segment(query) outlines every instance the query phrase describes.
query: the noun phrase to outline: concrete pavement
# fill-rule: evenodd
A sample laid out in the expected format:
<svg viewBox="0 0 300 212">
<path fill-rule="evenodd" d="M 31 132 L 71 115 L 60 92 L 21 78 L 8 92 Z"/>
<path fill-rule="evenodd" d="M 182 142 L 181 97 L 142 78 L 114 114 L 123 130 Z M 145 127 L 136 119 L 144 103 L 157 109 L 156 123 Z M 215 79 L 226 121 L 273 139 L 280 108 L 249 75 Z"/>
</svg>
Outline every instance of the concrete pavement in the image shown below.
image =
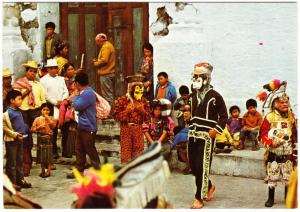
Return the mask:
<svg viewBox="0 0 300 212">
<path fill-rule="evenodd" d="M 205 208 L 213 209 L 236 208 L 265 208 L 264 203 L 267 197 L 267 186 L 262 180 L 227 176 L 213 175 L 212 177 L 212 181 L 216 188 L 215 194 L 213 200 L 205 204 Z M 70 192 L 70 186 L 77 182 L 73 179 L 66 179 L 65 172 L 69 171 L 69 166 L 66 165 L 56 164 L 57 170 L 52 171 L 52 176 L 44 179 L 39 177 L 40 170 L 39 166 L 34 166 L 30 176 L 25 179 L 33 184 L 33 188 L 29 189 L 22 189 L 21 194 L 38 203 L 44 208 L 69 208 L 73 200 L 77 197 Z M 165 193 L 175 208 L 189 208 L 193 200 L 195 191 L 194 178 L 192 175 L 185 175 L 173 172 L 170 177 L 165 187 Z M 272 208 L 285 208 L 284 197 L 284 186 L 280 185 L 276 191 L 275 196 L 275 204 Z"/>
</svg>

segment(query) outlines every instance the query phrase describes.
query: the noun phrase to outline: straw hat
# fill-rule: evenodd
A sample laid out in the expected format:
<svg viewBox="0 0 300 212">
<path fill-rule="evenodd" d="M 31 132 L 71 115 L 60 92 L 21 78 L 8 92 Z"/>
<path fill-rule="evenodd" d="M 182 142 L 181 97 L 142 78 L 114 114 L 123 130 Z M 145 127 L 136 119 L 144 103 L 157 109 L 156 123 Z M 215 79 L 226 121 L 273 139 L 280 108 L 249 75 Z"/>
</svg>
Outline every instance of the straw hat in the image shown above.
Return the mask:
<svg viewBox="0 0 300 212">
<path fill-rule="evenodd" d="M 2 72 L 3 77 L 11 77 L 13 75 L 8 68 L 4 68 L 6 69 L 3 69 L 3 74 Z"/>
<path fill-rule="evenodd" d="M 57 60 L 55 59 L 48 59 L 47 61 L 47 65 L 46 63 L 45 68 L 50 67 L 58 67 Z"/>
<path fill-rule="evenodd" d="M 31 68 L 36 69 L 38 69 L 38 65 L 37 62 L 33 61 L 29 61 L 25 64 L 22 64 L 22 66 Z"/>
</svg>

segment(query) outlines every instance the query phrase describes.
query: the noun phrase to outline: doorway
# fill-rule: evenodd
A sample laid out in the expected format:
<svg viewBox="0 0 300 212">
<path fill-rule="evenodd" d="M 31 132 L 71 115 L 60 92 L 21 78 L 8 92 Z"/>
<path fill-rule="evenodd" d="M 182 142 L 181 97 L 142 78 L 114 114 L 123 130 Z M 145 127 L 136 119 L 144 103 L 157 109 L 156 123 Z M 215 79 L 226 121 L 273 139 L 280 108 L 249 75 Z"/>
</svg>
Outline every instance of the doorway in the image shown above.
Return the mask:
<svg viewBox="0 0 300 212">
<path fill-rule="evenodd" d="M 92 2 L 86 3 L 74 2 L 60 3 L 61 23 L 61 29 L 63 37 L 67 39 L 70 43 L 69 61 L 73 63 L 76 67 L 80 67 L 82 54 L 84 54 L 83 66 L 89 76 L 91 86 L 100 94 L 100 83 L 95 70 L 91 61 L 98 56 L 99 50 L 95 43 L 95 37 L 98 33 L 103 32 L 107 34 L 109 40 L 114 46 L 116 50 L 116 67 L 115 96 L 116 98 L 125 94 L 127 90 L 126 76 L 134 74 L 138 68 L 139 61 L 143 54 L 142 47 L 143 43 L 148 41 L 149 26 L 148 17 L 148 3 L 110 3 L 103 3 Z"/>
</svg>

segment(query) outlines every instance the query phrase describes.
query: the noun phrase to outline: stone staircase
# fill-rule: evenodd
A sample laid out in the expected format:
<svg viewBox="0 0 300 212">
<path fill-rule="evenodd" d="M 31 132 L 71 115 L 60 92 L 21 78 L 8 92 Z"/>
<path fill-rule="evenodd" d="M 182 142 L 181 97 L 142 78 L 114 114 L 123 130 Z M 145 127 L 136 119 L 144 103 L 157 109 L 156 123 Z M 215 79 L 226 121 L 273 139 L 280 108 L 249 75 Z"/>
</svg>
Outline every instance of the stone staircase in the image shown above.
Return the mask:
<svg viewBox="0 0 300 212">
<path fill-rule="evenodd" d="M 263 179 L 265 176 L 265 171 L 264 167 L 263 156 L 265 151 L 262 147 L 259 151 L 251 151 L 251 146 L 246 143 L 246 150 L 233 150 L 231 153 L 227 154 L 226 153 L 214 154 L 212 164 L 212 174 L 222 175 L 243 177 L 259 179 Z M 102 163 L 106 161 L 120 167 L 120 146 L 119 142 L 120 138 L 120 133 L 119 124 L 112 119 L 108 119 L 99 122 L 95 145 L 100 157 Z M 180 172 L 185 169 L 186 165 L 178 160 L 177 152 L 176 148 L 171 151 L 171 155 L 168 162 L 171 170 Z M 68 165 L 75 165 L 75 155 L 71 158 L 61 158 L 60 163 Z M 34 160 L 36 155 L 35 146 L 36 140 L 34 137 L 34 147 L 32 153 Z M 60 142 L 61 138 L 59 133 L 58 140 L 58 146 L 60 146 Z M 145 141 L 145 148 L 147 148 L 147 144 Z M 5 146 L 4 149 L 4 155 L 5 153 Z M 88 156 L 86 160 L 89 160 Z M 4 166 L 5 164 L 5 158 L 4 160 Z"/>
</svg>

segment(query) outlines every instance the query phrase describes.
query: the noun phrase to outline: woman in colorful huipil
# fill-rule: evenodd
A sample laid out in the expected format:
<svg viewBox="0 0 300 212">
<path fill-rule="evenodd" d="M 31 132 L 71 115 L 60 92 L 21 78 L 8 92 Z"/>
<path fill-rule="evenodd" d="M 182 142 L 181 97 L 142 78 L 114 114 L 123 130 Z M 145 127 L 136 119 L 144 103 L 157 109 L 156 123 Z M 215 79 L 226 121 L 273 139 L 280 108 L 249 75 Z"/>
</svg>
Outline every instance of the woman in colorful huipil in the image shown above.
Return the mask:
<svg viewBox="0 0 300 212">
<path fill-rule="evenodd" d="M 146 99 L 143 96 L 144 89 L 142 81 L 143 77 L 140 75 L 136 75 L 127 78 L 132 81 L 128 84 L 128 91 L 125 95 L 118 98 L 115 103 L 113 114 L 116 120 L 120 122 L 120 134 L 121 156 L 121 161 L 122 165 L 126 164 L 129 161 L 143 152 L 144 148 L 144 138 L 142 124 L 149 121 L 151 117 L 150 106 Z"/>
</svg>

